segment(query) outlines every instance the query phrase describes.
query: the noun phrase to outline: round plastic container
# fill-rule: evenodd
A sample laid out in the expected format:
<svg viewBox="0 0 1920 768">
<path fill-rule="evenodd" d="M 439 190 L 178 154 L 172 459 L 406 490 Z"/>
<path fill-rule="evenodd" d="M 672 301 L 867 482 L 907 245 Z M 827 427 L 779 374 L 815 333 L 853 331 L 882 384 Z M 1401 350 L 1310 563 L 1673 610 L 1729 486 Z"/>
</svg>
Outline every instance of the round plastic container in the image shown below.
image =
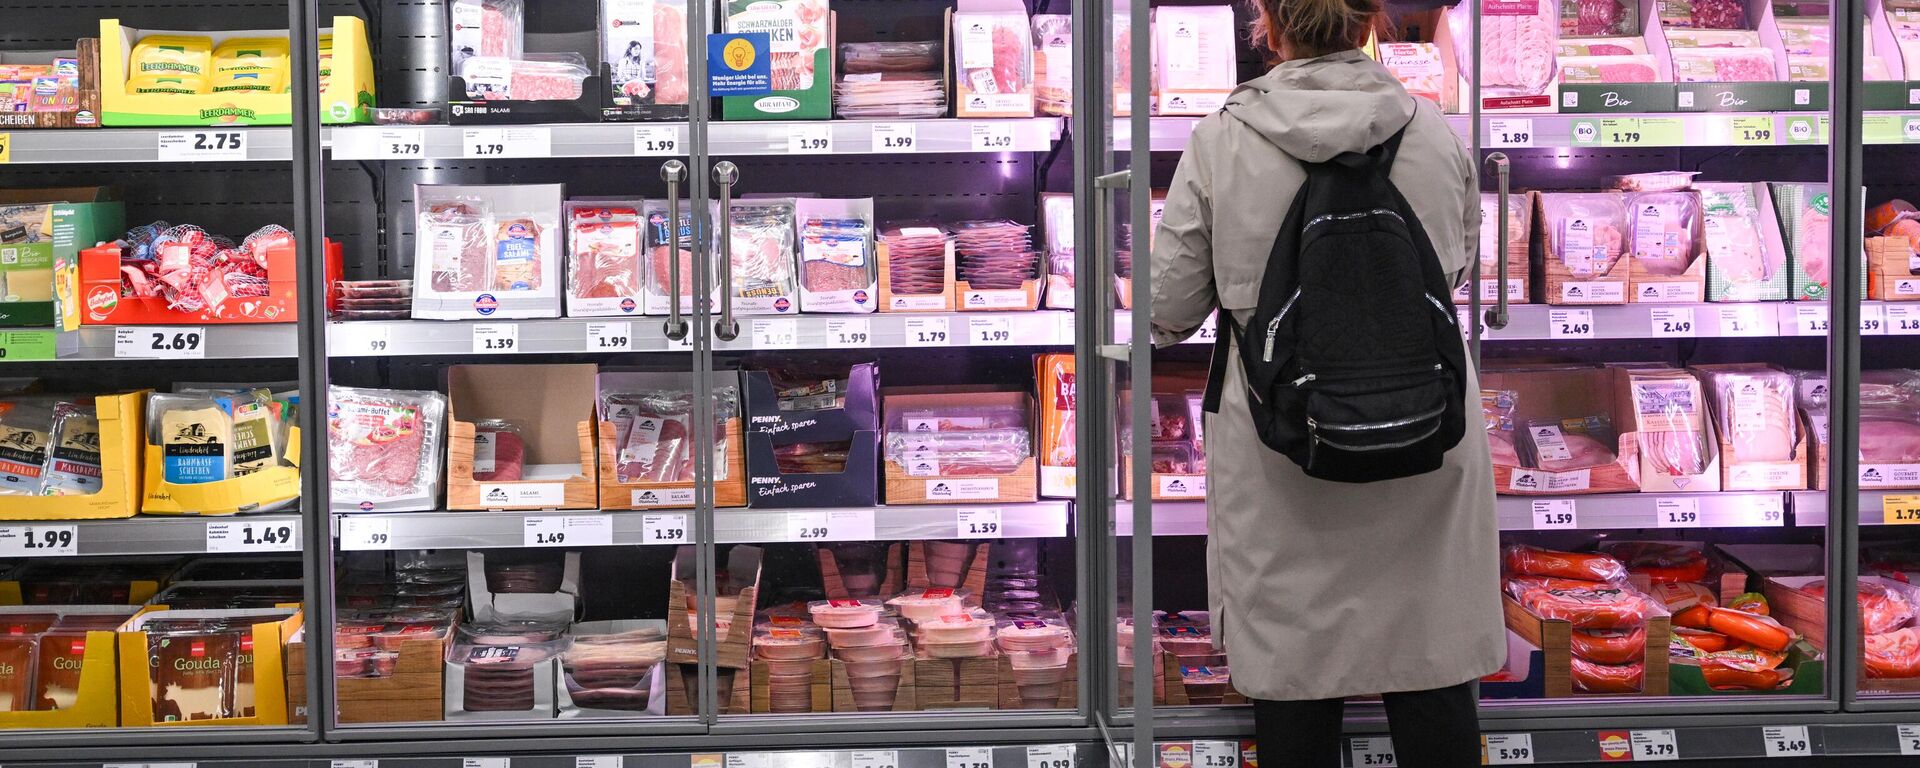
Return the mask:
<svg viewBox="0 0 1920 768">
<path fill-rule="evenodd" d="M 899 676 L 903 666 L 910 657 L 903 654 L 892 658 L 867 661 L 844 661 L 849 679 L 869 677 L 878 677 Z"/>
<path fill-rule="evenodd" d="M 949 659 L 986 657 L 992 654 L 992 641 L 973 641 L 953 643 L 943 643 L 923 642 L 919 646 L 929 657 Z"/>
<path fill-rule="evenodd" d="M 868 599 L 864 600 L 846 600 L 816 601 L 808 604 L 808 608 L 814 623 L 823 628 L 838 629 L 849 629 L 873 626 L 878 623 L 884 610 L 884 605 L 877 600 Z"/>
<path fill-rule="evenodd" d="M 804 659 L 763 659 L 768 667 L 770 676 L 776 677 L 786 675 L 803 675 L 810 674 L 815 657 Z"/>
<path fill-rule="evenodd" d="M 1162 628 L 1158 640 L 1159 644 L 1162 649 L 1177 656 L 1197 656 L 1215 653 L 1210 633 L 1191 627 Z"/>
<path fill-rule="evenodd" d="M 1035 667 L 1015 667 L 1013 671 L 1013 679 L 1016 684 L 1022 687 L 1036 685 L 1058 685 L 1066 679 L 1068 665 L 1063 663 L 1055 666 Z"/>
<path fill-rule="evenodd" d="M 868 626 L 853 628 L 826 628 L 827 638 L 832 648 L 839 649 L 905 643 L 904 633 L 897 625 L 890 622 L 883 622 Z"/>
<path fill-rule="evenodd" d="M 879 645 L 838 648 L 833 651 L 835 658 L 849 663 L 879 661 L 897 658 L 905 652 L 905 646 L 901 643 L 888 643 Z"/>
<path fill-rule="evenodd" d="M 945 588 L 931 588 L 923 590 L 915 590 L 892 598 L 886 604 L 892 607 L 904 618 L 917 622 L 933 619 L 946 615 L 964 613 L 966 592 Z"/>
<path fill-rule="evenodd" d="M 899 675 L 856 678 L 850 678 L 850 684 L 857 697 L 861 693 L 894 692 L 898 690 L 901 678 Z"/>
<path fill-rule="evenodd" d="M 982 612 L 948 615 L 917 622 L 915 626 L 915 639 L 924 643 L 951 643 L 988 640 L 992 639 L 995 626 L 991 617 Z"/>
<path fill-rule="evenodd" d="M 853 694 L 855 708 L 860 711 L 885 711 L 890 710 L 895 706 L 898 691 L 897 686 L 891 689 L 875 691 L 862 691 L 856 690 Z"/>
<path fill-rule="evenodd" d="M 1003 652 L 1016 672 L 1023 669 L 1053 667 L 1066 664 L 1073 651 L 1072 646 L 1062 646 L 1050 649 L 1037 651 L 1022 651 L 1006 650 L 1003 645 Z"/>
<path fill-rule="evenodd" d="M 997 633 L 1001 649 L 1012 651 L 1045 651 L 1072 645 L 1072 631 L 1063 623 L 1045 620 L 1023 620 L 1004 621 L 998 628 Z"/>
<path fill-rule="evenodd" d="M 800 630 L 782 629 L 772 629 L 754 633 L 753 642 L 754 651 L 759 658 L 769 660 L 792 660 L 821 658 L 825 651 L 825 640 L 821 635 Z"/>
</svg>

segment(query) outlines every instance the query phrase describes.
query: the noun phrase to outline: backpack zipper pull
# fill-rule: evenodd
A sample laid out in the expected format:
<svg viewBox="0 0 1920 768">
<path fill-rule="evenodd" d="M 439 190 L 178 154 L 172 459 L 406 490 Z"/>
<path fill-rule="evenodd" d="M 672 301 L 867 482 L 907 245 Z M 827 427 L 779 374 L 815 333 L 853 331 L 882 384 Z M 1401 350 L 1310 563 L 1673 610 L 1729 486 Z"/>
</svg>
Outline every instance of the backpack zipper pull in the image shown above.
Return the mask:
<svg viewBox="0 0 1920 768">
<path fill-rule="evenodd" d="M 1306 383 L 1317 379 L 1317 374 L 1312 373 L 1308 373 L 1292 381 L 1292 386 L 1296 388 Z"/>
<path fill-rule="evenodd" d="M 1270 321 L 1267 331 L 1263 348 L 1263 362 L 1272 363 L 1277 334 L 1285 312 Z"/>
</svg>

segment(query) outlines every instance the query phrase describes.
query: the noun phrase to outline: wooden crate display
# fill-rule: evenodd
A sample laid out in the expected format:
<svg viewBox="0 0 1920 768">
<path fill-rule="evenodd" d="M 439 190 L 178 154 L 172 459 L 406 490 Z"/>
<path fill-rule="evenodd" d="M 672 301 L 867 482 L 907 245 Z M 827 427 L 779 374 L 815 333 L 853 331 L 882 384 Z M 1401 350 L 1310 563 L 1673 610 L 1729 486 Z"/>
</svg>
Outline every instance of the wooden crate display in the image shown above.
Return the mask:
<svg viewBox="0 0 1920 768">
<path fill-rule="evenodd" d="M 449 368 L 447 503 L 452 510 L 517 509 L 598 509 L 597 423 L 591 404 L 595 401 L 597 367 L 589 364 L 556 364 L 552 365 L 457 365 Z M 527 466 L 578 467 L 570 475 L 508 481 L 475 481 L 475 422 L 460 420 L 463 413 L 467 419 L 499 418 L 520 427 Z"/>
<path fill-rule="evenodd" d="M 802 712 L 815 713 L 834 711 L 832 692 L 833 686 L 832 663 L 825 659 L 819 659 L 812 662 L 809 707 Z M 771 694 L 770 668 L 765 661 L 753 660 L 749 666 L 751 712 L 757 714 L 773 713 Z"/>
<path fill-rule="evenodd" d="M 698 689 L 698 664 L 663 663 L 658 670 L 667 675 L 666 684 L 667 701 L 666 710 L 668 715 L 683 716 L 695 714 L 693 697 L 689 693 Z M 742 715 L 751 713 L 750 674 L 746 669 L 718 668 L 716 672 L 717 699 L 720 715 Z"/>
<path fill-rule="evenodd" d="M 1814 648 L 1824 653 L 1828 651 L 1827 632 L 1827 609 L 1824 596 L 1811 593 L 1806 588 L 1824 581 L 1822 576 L 1777 576 L 1767 578 L 1763 590 L 1775 619 L 1800 634 Z M 1864 663 L 1858 683 L 1860 690 L 1878 693 L 1920 693 L 1920 678 L 1868 678 Z M 1908 586 L 1881 577 L 1863 576 L 1861 582 L 1877 583 L 1907 595 L 1910 601 L 1920 597 L 1920 593 Z M 1864 638 L 1854 643 L 1853 653 L 1858 657 L 1864 652 Z"/>
<path fill-rule="evenodd" d="M 1541 223 L 1532 230 L 1533 251 L 1540 255 L 1538 274 L 1542 276 L 1544 302 L 1551 305 L 1609 305 L 1626 304 L 1632 292 L 1630 257 L 1624 253 L 1612 263 L 1606 272 L 1590 276 L 1575 275 L 1551 246 L 1550 225 L 1545 208 L 1549 195 L 1534 195 L 1534 220 Z"/>
<path fill-rule="evenodd" d="M 421 638 L 402 641 L 392 674 L 380 677 L 338 677 L 334 678 L 338 723 L 351 724 L 440 721 L 444 719 L 443 703 L 445 638 Z M 304 714 L 306 710 L 306 642 L 288 645 L 289 694 L 290 712 Z"/>
<path fill-rule="evenodd" d="M 1003 655 L 999 659 L 1000 709 L 1074 709 L 1078 707 L 1078 653 L 1067 656 L 1064 674 L 1057 696 L 1034 699 L 1027 698 L 1019 680 L 1020 670 L 1015 670 L 1009 657 Z"/>
<path fill-rule="evenodd" d="M 1165 654 L 1156 650 L 1151 661 L 1146 666 L 1152 670 L 1153 678 L 1154 704 L 1163 705 L 1167 703 L 1168 688 L 1166 673 L 1167 669 L 1162 658 Z M 1118 665 L 1119 673 L 1117 690 L 1120 705 L 1124 707 L 1133 706 L 1133 673 L 1136 667 L 1132 664 L 1123 663 Z"/>
<path fill-rule="evenodd" d="M 905 589 L 906 555 L 908 548 L 904 542 L 889 542 L 882 544 L 886 548 L 884 572 L 874 596 L 892 596 Z M 847 589 L 838 563 L 832 551 L 825 546 L 817 548 L 816 552 L 823 583 L 823 591 L 826 599 L 833 600 L 855 599 Z"/>
<path fill-rule="evenodd" d="M 1530 303 L 1532 282 L 1530 271 L 1531 229 L 1535 191 L 1513 191 L 1509 198 L 1510 221 L 1514 225 L 1509 234 L 1506 257 L 1508 271 L 1506 291 L 1509 305 Z M 1483 306 L 1494 305 L 1499 299 L 1499 263 L 1491 259 L 1477 260 Z M 1481 230 L 1483 239 L 1482 254 L 1488 254 L 1497 247 L 1491 242 L 1498 238 L 1497 206 L 1488 202 L 1492 194 L 1484 194 L 1482 207 L 1483 225 Z M 1454 290 L 1451 303 L 1463 306 L 1470 304 L 1472 282 L 1468 281 Z"/>
<path fill-rule="evenodd" d="M 887 504 L 1006 503 L 1036 501 L 1038 497 L 1037 459 L 1030 453 L 1014 470 L 1001 474 L 943 475 L 936 466 L 929 469 L 908 466 L 890 459 L 884 460 L 884 499 Z M 1031 394 L 965 386 L 888 388 L 881 393 L 884 423 L 893 424 L 901 412 L 915 409 L 966 406 L 996 406 L 1017 408 L 1025 414 L 1031 432 L 1034 409 Z"/>
<path fill-rule="evenodd" d="M 695 482 L 619 482 L 617 470 L 617 454 L 613 424 L 602 421 L 599 425 L 599 498 L 601 508 L 606 510 L 683 509 L 693 507 Z M 714 505 L 723 508 L 746 506 L 745 444 L 740 418 L 727 419 L 724 426 L 724 450 L 726 457 L 726 479 L 714 482 Z"/>
<path fill-rule="evenodd" d="M 940 587 L 964 590 L 968 595 L 968 602 L 978 605 L 985 591 L 988 568 L 990 561 L 991 544 L 986 542 L 972 543 L 966 569 L 959 584 L 934 584 L 928 571 L 927 541 L 912 541 L 907 543 L 907 561 L 905 570 L 906 590 L 917 590 Z M 882 592 L 887 595 L 894 593 Z"/>
<path fill-rule="evenodd" d="M 1162 679 L 1156 679 L 1156 692 L 1164 685 L 1163 700 L 1158 702 L 1169 706 L 1192 706 L 1195 692 L 1189 690 L 1189 685 L 1183 676 L 1179 657 L 1169 653 L 1159 653 L 1161 667 L 1159 671 Z M 1220 705 L 1243 705 L 1248 703 L 1247 699 L 1229 684 L 1221 697 Z M 1131 679 L 1127 681 L 1130 689 Z"/>
<path fill-rule="evenodd" d="M 748 667 L 751 634 L 761 572 L 761 550 L 756 546 L 735 546 L 729 554 L 727 572 L 731 574 L 751 574 L 751 580 L 735 594 L 719 598 L 715 608 L 726 611 L 726 601 L 732 600 L 730 627 L 724 633 L 716 631 L 715 665 L 725 669 L 740 670 Z M 696 615 L 693 606 L 696 590 L 692 580 L 695 556 L 693 547 L 683 546 L 677 552 L 670 580 L 667 650 L 666 661 L 670 663 L 699 664 L 698 632 L 693 622 Z"/>
<path fill-rule="evenodd" d="M 990 657 L 959 659 L 940 659 L 917 657 L 907 665 L 913 668 L 915 702 L 919 710 L 972 709 L 996 709 L 1000 702 L 998 657 Z"/>
<path fill-rule="evenodd" d="M 1669 694 L 1669 647 L 1672 634 L 1669 616 L 1651 616 L 1646 623 L 1643 684 L 1640 692 L 1632 694 L 1592 694 L 1576 692 L 1573 687 L 1571 641 L 1573 626 L 1569 621 L 1539 618 L 1509 596 L 1502 595 L 1506 627 L 1541 651 L 1543 659 L 1543 694 L 1549 698 L 1640 696 L 1664 696 Z"/>
<path fill-rule="evenodd" d="M 830 667 L 832 712 L 859 712 L 854 696 L 846 664 L 838 660 L 830 660 Z M 918 709 L 916 698 L 917 689 L 915 664 L 910 661 L 902 664 L 900 681 L 893 707 L 887 711 L 914 711 Z"/>
<path fill-rule="evenodd" d="M 877 243 L 876 260 L 879 270 L 878 290 L 880 302 L 878 308 L 880 312 L 950 312 L 956 309 L 954 242 L 949 238 L 946 244 L 944 259 L 944 286 L 941 294 L 899 295 L 892 292 L 891 285 L 891 245 L 883 240 Z M 911 234 L 913 229 L 907 228 L 902 234 Z"/>
</svg>

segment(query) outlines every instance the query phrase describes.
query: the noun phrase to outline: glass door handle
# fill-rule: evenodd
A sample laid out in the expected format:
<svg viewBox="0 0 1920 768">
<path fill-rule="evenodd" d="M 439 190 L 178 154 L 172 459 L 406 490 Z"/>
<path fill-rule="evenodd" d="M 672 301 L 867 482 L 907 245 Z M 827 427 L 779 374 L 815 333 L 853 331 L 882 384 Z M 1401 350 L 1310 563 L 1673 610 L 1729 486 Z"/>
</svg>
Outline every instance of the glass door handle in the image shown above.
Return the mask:
<svg viewBox="0 0 1920 768">
<path fill-rule="evenodd" d="M 687 338 L 690 327 L 683 317 L 679 287 L 681 283 L 681 264 L 678 256 L 680 211 L 680 185 L 686 179 L 687 167 L 682 161 L 673 158 L 661 166 L 661 175 L 667 186 L 667 215 L 666 229 L 669 269 L 669 286 L 666 292 L 669 296 L 670 316 L 664 325 L 664 332 L 667 338 L 674 341 L 681 341 Z"/>
</svg>

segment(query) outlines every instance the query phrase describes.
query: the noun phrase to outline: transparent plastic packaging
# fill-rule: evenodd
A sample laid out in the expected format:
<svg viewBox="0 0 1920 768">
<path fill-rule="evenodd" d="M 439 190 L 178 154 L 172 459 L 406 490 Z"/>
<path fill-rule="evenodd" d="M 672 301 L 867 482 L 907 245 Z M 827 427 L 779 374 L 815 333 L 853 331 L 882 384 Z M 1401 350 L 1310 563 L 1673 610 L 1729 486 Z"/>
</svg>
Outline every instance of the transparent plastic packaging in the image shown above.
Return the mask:
<svg viewBox="0 0 1920 768">
<path fill-rule="evenodd" d="M 872 625 L 852 628 L 823 627 L 822 631 L 826 633 L 830 646 L 837 652 L 843 652 L 858 648 L 887 647 L 905 646 L 906 634 L 896 623 L 883 621 Z"/>
<path fill-rule="evenodd" d="M 208 398 L 155 393 L 148 396 L 148 443 L 162 448 L 162 476 L 167 483 L 196 484 L 225 480 L 232 476 L 233 440 L 234 426 L 231 418 L 214 399 Z"/>
<path fill-rule="evenodd" d="M 102 490 L 102 466 L 99 422 L 94 407 L 63 402 L 55 404 L 44 466 L 41 476 L 40 494 L 51 496 L 89 495 Z M 8 457 L 9 452 L 19 450 L 20 446 L 10 441 L 16 433 L 8 424 L 8 417 L 0 414 L 0 433 L 9 439 L 8 447 L 0 448 L 0 474 L 12 459 Z"/>
<path fill-rule="evenodd" d="M 1657 472 L 1676 477 L 1702 474 L 1718 450 L 1708 439 L 1705 428 L 1707 408 L 1697 379 L 1685 371 L 1645 370 L 1633 372 L 1630 377 L 1630 389 L 1635 409 L 1635 426 L 1639 450 L 1649 458 Z"/>
<path fill-rule="evenodd" d="M 1734 286 L 1747 286 L 1766 282 L 1786 269 L 1783 253 L 1777 256 L 1764 246 L 1758 208 L 1749 186 L 1744 184 L 1703 184 L 1695 186 L 1702 194 L 1704 239 L 1712 270 Z"/>
<path fill-rule="evenodd" d="M 568 296 L 581 299 L 604 298 L 613 299 L 640 295 L 644 287 L 644 262 L 641 257 L 642 227 L 640 210 L 627 206 L 573 203 L 569 205 Z"/>
<path fill-rule="evenodd" d="M 893 609 L 903 618 L 915 622 L 935 619 L 946 615 L 964 612 L 966 601 L 971 595 L 967 591 L 945 588 L 930 588 L 918 590 L 911 590 L 888 600 L 886 604 Z"/>
<path fill-rule="evenodd" d="M 463 709 L 467 711 L 523 711 L 533 709 L 537 698 L 535 690 L 535 667 L 567 651 L 571 645 L 566 623 L 528 622 L 495 622 L 459 625 L 448 651 L 447 661 L 463 668 Z"/>
<path fill-rule="evenodd" d="M 882 41 L 872 42 L 840 43 L 839 48 L 843 72 L 850 74 L 895 72 L 926 72 L 940 70 L 941 43 L 937 41 Z"/>
<path fill-rule="evenodd" d="M 860 219 L 834 219 L 810 218 L 804 222 L 801 235 L 800 281 L 812 292 L 863 290 L 877 282 L 877 260 L 872 252 L 869 223 Z"/>
<path fill-rule="evenodd" d="M 443 436 L 446 397 L 436 392 L 330 387 L 327 425 L 331 494 L 336 501 L 352 502 L 407 497 L 434 497 L 442 470 Z"/>
<path fill-rule="evenodd" d="M 1577 629 L 1595 630 L 1625 628 L 1643 625 L 1650 616 L 1660 615 L 1663 611 L 1654 601 L 1625 584 L 1558 579 L 1519 578 L 1509 581 L 1508 590 L 1520 604 L 1535 615 L 1545 619 L 1568 621 Z"/>
<path fill-rule="evenodd" d="M 914 635 L 918 644 L 975 642 L 994 639 L 995 623 L 993 617 L 978 609 L 964 613 L 951 614 L 915 622 Z"/>
<path fill-rule="evenodd" d="M 770 302 L 784 297 L 791 301 L 797 295 L 795 211 L 792 201 L 737 201 L 732 208 L 730 229 L 732 268 L 732 282 L 730 289 L 736 299 L 762 299 Z"/>
<path fill-rule="evenodd" d="M 1515 544 L 1507 546 L 1504 553 L 1505 569 L 1509 575 L 1601 582 L 1624 582 L 1628 574 L 1625 565 L 1615 558 L 1604 554 L 1578 553 L 1550 550 L 1523 544 Z"/>
<path fill-rule="evenodd" d="M 491 243 L 487 227 L 490 211 L 486 202 L 476 198 L 456 198 L 442 201 L 423 201 L 416 226 L 416 239 L 423 244 L 431 265 L 431 289 L 436 292 L 470 292 L 483 290 L 491 281 Z"/>
<path fill-rule="evenodd" d="M 1739 462 L 1771 462 L 1792 460 L 1798 437 L 1798 427 L 1794 409 L 1795 389 L 1791 374 L 1761 365 L 1733 370 L 1716 370 L 1708 372 L 1707 377 L 1712 388 L 1721 439 L 1730 446 L 1731 455 Z"/>
<path fill-rule="evenodd" d="M 777 627 L 756 628 L 752 640 L 754 651 L 757 658 L 772 660 L 802 660 L 823 658 L 827 649 L 826 637 L 818 631 L 808 631 L 804 629 Z"/>
<path fill-rule="evenodd" d="M 1626 192 L 1672 192 L 1691 189 L 1693 179 L 1700 173 L 1688 171 L 1661 171 L 1613 176 L 1608 178 L 1608 184 L 1615 189 Z"/>
<path fill-rule="evenodd" d="M 693 451 L 696 443 L 691 429 L 693 393 L 679 390 L 647 390 L 643 391 L 602 391 L 599 398 L 600 417 L 613 426 L 616 455 L 616 477 L 619 482 L 687 482 L 693 480 Z M 726 480 L 727 452 L 724 429 L 726 421 L 736 416 L 738 411 L 737 389 L 722 387 L 715 392 L 714 465 L 718 480 Z"/>
<path fill-rule="evenodd" d="M 453 71 L 458 72 L 462 64 L 470 58 L 478 56 L 512 59 L 520 56 L 524 45 L 525 19 L 523 0 L 452 0 L 449 6 L 452 32 L 450 39 L 451 52 L 450 61 Z"/>
<path fill-rule="evenodd" d="M 1628 228 L 1624 199 L 1619 193 L 1542 193 L 1541 200 L 1547 234 L 1548 258 L 1558 259 L 1571 274 L 1581 278 L 1607 274 L 1625 250 L 1625 234 Z"/>
<path fill-rule="evenodd" d="M 808 603 L 808 609 L 814 623 L 823 628 L 852 629 L 873 626 L 879 623 L 886 605 L 877 599 L 860 599 L 856 600 L 838 600 L 816 601 Z"/>
<path fill-rule="evenodd" d="M 1606 465 L 1615 462 L 1617 439 L 1608 414 L 1590 414 L 1559 419 L 1535 419 L 1526 425 L 1520 446 L 1531 466 L 1553 472 L 1563 472 Z"/>
<path fill-rule="evenodd" d="M 585 58 L 576 53 L 527 53 L 524 58 L 476 56 L 462 62 L 455 68 L 465 83 L 468 98 L 483 100 L 551 101 L 567 101 L 582 98 L 584 81 L 593 73 Z"/>
<path fill-rule="evenodd" d="M 1489 442 L 1492 462 L 1495 466 L 1517 467 L 1521 466 L 1515 434 L 1516 427 L 1512 417 L 1519 393 L 1509 390 L 1482 390 L 1481 392 L 1481 405 L 1486 436 Z"/>
<path fill-rule="evenodd" d="M 473 479 L 482 482 L 512 482 L 522 480 L 526 462 L 525 437 L 518 426 L 500 419 L 487 419 L 474 423 L 473 456 Z"/>
</svg>

